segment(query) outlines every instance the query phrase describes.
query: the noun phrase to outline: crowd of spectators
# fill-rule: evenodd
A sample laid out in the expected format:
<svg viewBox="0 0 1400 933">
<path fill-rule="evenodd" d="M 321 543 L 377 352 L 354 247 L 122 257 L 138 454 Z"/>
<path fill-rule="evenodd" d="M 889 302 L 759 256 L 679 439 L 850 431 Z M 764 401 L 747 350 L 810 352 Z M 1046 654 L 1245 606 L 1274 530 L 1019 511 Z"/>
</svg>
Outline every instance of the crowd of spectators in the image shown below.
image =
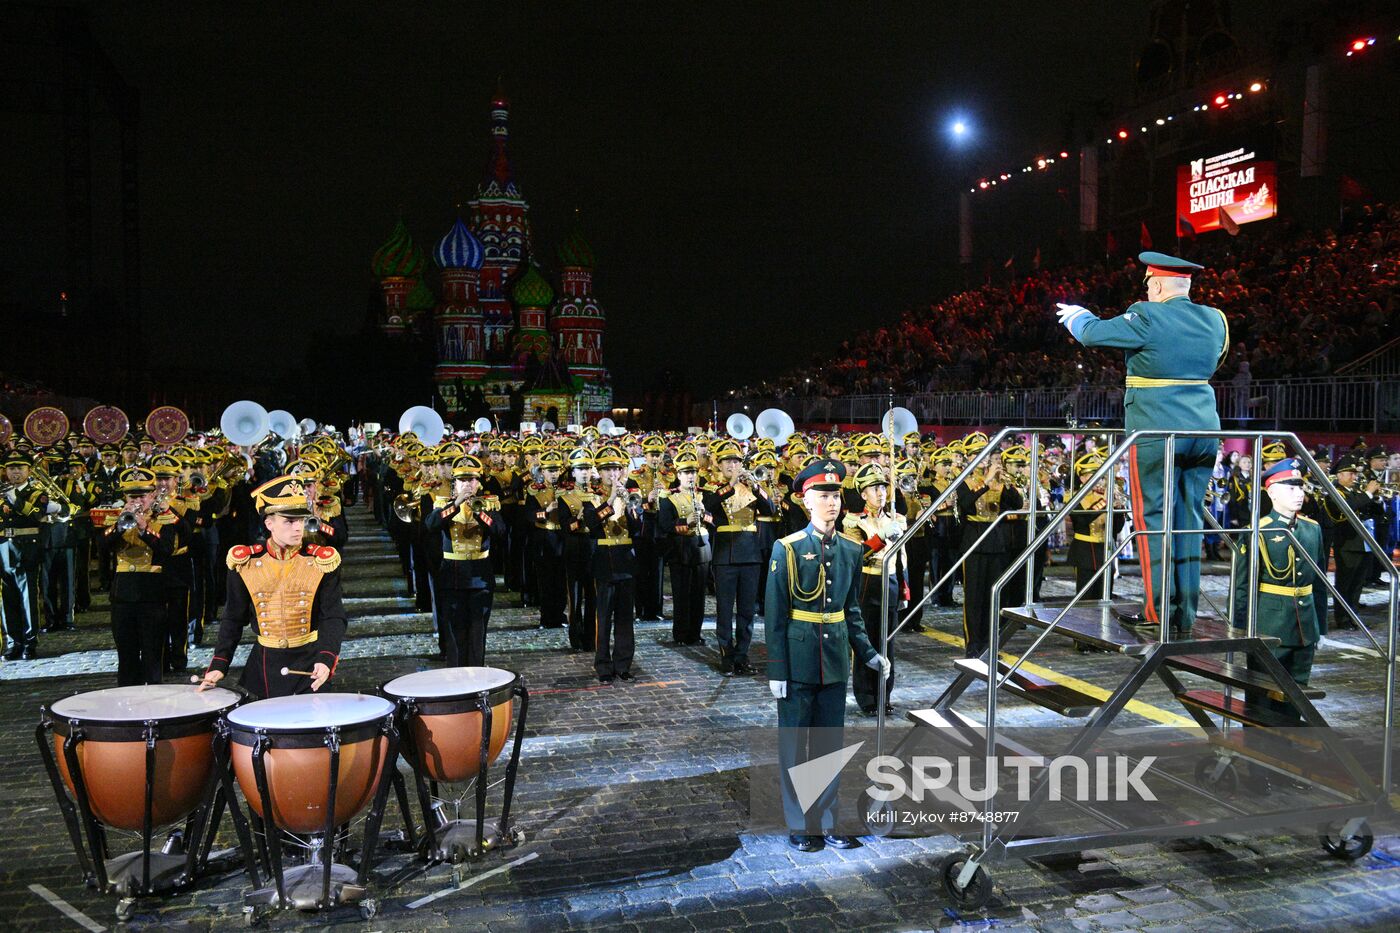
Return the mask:
<svg viewBox="0 0 1400 933">
<path fill-rule="evenodd" d="M 1142 296 L 1142 267 L 1131 256 L 1100 263 L 1041 270 L 958 293 L 925 309 L 906 313 L 895 323 L 859 333 L 793 374 L 734 390 L 740 396 L 819 396 L 1122 384 L 1122 355 L 1081 348 L 1061 330 L 1053 313 L 1055 302 L 1080 304 L 1103 316 L 1117 315 Z M 1220 381 L 1329 375 L 1337 367 L 1392 339 L 1400 301 L 1400 208 L 1374 204 L 1349 211 L 1338 228 L 1319 231 L 1296 228 L 1283 219 L 1246 226 L 1236 238 L 1220 233 L 1182 244 L 1182 253 L 1207 267 L 1193 282 L 1192 300 L 1222 309 L 1228 317 L 1233 348 L 1216 377 Z"/>
</svg>

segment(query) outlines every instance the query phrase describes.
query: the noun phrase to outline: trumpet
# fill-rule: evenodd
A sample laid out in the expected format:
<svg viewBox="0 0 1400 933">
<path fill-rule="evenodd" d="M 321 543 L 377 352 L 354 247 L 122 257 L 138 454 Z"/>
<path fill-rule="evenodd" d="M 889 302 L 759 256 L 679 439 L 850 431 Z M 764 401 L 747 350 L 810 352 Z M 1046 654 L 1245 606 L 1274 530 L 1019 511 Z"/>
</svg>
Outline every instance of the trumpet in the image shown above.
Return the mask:
<svg viewBox="0 0 1400 933">
<path fill-rule="evenodd" d="M 139 514 L 149 511 L 145 507 L 137 506 L 138 507 L 125 509 L 118 517 L 116 521 L 116 527 L 119 532 L 125 533 L 136 528 L 138 523 L 137 519 Z"/>
<path fill-rule="evenodd" d="M 406 523 L 412 523 L 419 520 L 421 509 L 421 504 L 417 498 L 411 496 L 407 493 L 401 493 L 394 499 L 393 510 L 396 518 Z"/>
<path fill-rule="evenodd" d="M 316 503 L 308 486 L 306 493 L 306 498 L 307 508 L 312 514 L 304 520 L 304 534 L 319 534 L 322 530 L 322 523 L 315 513 Z"/>
<path fill-rule="evenodd" d="M 760 483 L 767 483 L 772 477 L 773 471 L 771 467 L 765 465 L 754 468 L 749 474 Z"/>
<path fill-rule="evenodd" d="M 914 494 L 918 487 L 918 475 L 912 472 L 907 472 L 899 475 L 897 479 L 897 485 L 899 490 L 906 495 Z"/>
</svg>

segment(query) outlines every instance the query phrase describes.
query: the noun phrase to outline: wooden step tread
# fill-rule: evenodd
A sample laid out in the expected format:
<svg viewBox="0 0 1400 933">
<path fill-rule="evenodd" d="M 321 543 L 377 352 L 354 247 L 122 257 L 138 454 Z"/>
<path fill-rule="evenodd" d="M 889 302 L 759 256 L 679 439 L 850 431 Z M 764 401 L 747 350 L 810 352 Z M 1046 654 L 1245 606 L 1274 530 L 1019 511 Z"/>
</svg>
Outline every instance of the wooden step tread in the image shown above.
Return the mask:
<svg viewBox="0 0 1400 933">
<path fill-rule="evenodd" d="M 1003 687 L 1006 691 L 1066 717 L 1083 717 L 1091 715 L 1103 704 L 1101 700 L 1074 689 L 1034 675 L 1019 668 L 1015 675 Z M 988 680 L 987 665 L 980 659 L 959 659 L 954 662 L 955 667 L 984 681 Z M 998 662 L 1000 677 L 1011 667 L 1003 662 Z"/>
<path fill-rule="evenodd" d="M 1285 697 L 1278 685 L 1267 673 L 1251 670 L 1246 665 L 1230 663 L 1220 658 L 1203 655 L 1178 655 L 1165 660 L 1167 666 L 1236 687 L 1266 691 L 1272 699 L 1283 701 Z M 1327 695 L 1324 690 L 1308 686 L 1301 686 L 1302 693 L 1310 699 L 1321 699 Z"/>
<path fill-rule="evenodd" d="M 1113 609 L 1134 610 L 1138 608 L 1136 604 L 1095 601 L 1081 601 L 1067 611 L 1055 626 L 1055 632 L 1093 647 L 1135 656 L 1146 654 L 1158 644 L 1159 633 L 1157 629 L 1138 629 L 1125 626 L 1115 616 Z M 1003 616 L 1040 629 L 1049 628 L 1064 609 L 1066 603 L 1058 602 L 1003 608 Z M 1245 634 L 1230 629 L 1225 620 L 1212 616 L 1200 616 L 1192 630 L 1191 641 L 1208 640 L 1243 639 Z M 1259 637 L 1269 648 L 1278 644 L 1278 638 Z"/>
<path fill-rule="evenodd" d="M 1328 788 L 1352 796 L 1359 795 L 1361 790 L 1342 765 L 1334 758 L 1314 753 L 1283 755 L 1276 742 L 1272 746 L 1261 740 L 1268 737 L 1262 730 L 1235 730 L 1229 733 L 1217 733 L 1211 737 L 1211 744 L 1236 753 L 1246 758 L 1256 760 Z"/>
<path fill-rule="evenodd" d="M 1295 734 L 1301 744 L 1317 744 L 1302 738 L 1305 729 L 1297 719 L 1258 704 L 1251 703 L 1239 697 L 1231 697 L 1227 700 L 1222 692 L 1204 689 L 1187 691 L 1177 697 L 1185 705 L 1225 716 L 1232 720 L 1257 727 L 1289 730 L 1290 734 Z"/>
</svg>

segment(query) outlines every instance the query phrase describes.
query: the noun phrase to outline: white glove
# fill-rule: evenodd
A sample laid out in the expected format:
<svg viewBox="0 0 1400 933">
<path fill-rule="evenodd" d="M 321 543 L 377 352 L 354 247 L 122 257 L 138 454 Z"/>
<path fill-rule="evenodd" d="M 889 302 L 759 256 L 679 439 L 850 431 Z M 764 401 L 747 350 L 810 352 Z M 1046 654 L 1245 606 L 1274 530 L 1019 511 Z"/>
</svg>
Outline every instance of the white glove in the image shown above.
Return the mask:
<svg viewBox="0 0 1400 933">
<path fill-rule="evenodd" d="M 787 697 L 787 681 L 781 680 L 769 680 L 770 691 L 775 699 L 782 699 Z"/>
<path fill-rule="evenodd" d="M 1083 315 L 1093 315 L 1089 310 L 1080 306 L 1061 303 L 1057 303 L 1057 308 L 1059 309 L 1056 313 L 1059 323 L 1072 331 L 1072 326 L 1074 321 Z"/>
<path fill-rule="evenodd" d="M 56 514 L 61 511 L 61 507 L 58 503 L 50 501 L 46 507 L 47 514 L 52 515 Z"/>
<path fill-rule="evenodd" d="M 889 679 L 892 668 L 891 662 L 884 656 L 877 654 L 866 665 L 875 670 L 880 670 L 885 680 Z"/>
</svg>

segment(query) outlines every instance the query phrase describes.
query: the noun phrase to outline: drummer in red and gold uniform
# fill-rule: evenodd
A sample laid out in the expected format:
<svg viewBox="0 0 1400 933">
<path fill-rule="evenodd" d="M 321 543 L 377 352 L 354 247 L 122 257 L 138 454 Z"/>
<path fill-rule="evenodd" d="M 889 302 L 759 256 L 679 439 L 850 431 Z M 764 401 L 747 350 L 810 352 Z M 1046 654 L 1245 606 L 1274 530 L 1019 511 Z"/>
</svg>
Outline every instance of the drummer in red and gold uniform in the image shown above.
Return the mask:
<svg viewBox="0 0 1400 933">
<path fill-rule="evenodd" d="M 347 624 L 339 576 L 340 554 L 330 546 L 303 546 L 304 522 L 309 515 L 305 484 L 298 477 L 280 476 L 254 489 L 251 497 L 269 535 L 265 545 L 238 546 L 229 550 L 227 596 L 214 655 L 201 687 L 215 686 L 226 674 L 245 625 L 252 620 L 257 638 L 241 678 L 242 686 L 260 699 L 318 690 L 334 673 Z"/>
</svg>

